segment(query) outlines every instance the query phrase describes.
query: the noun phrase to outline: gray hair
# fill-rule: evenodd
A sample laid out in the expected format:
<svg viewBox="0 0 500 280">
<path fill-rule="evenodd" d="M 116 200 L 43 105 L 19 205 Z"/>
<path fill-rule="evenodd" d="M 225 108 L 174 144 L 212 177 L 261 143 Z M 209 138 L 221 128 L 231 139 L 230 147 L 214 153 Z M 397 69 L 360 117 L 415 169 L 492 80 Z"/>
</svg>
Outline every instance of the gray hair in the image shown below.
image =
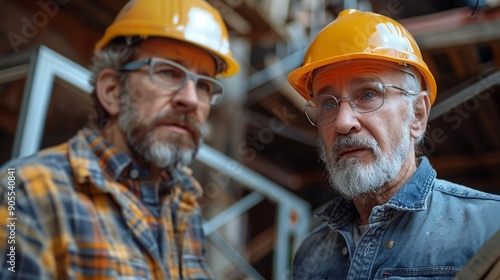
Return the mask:
<svg viewBox="0 0 500 280">
<path fill-rule="evenodd" d="M 106 126 L 109 121 L 109 114 L 100 103 L 97 97 L 96 87 L 97 79 L 102 70 L 109 68 L 111 69 L 118 70 L 125 64 L 133 59 L 137 49 L 137 45 L 133 45 L 131 46 L 124 43 L 119 44 L 111 44 L 101 51 L 95 53 L 92 59 L 92 64 L 90 68 L 92 74 L 89 82 L 94 89 L 90 95 L 93 105 L 93 111 L 90 117 L 90 126 L 97 128 L 101 130 Z M 124 85 L 126 78 L 126 74 L 119 73 L 120 81 Z"/>
</svg>

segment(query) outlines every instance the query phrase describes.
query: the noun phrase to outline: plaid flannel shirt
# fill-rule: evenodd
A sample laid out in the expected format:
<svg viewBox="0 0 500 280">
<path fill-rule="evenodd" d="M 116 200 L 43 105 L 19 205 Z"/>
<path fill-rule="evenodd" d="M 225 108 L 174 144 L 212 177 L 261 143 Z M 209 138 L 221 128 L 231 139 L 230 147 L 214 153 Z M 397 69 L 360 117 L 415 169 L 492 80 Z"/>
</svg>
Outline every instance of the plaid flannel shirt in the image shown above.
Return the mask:
<svg viewBox="0 0 500 280">
<path fill-rule="evenodd" d="M 214 279 L 205 260 L 205 239 L 202 228 L 202 217 L 197 200 L 202 194 L 202 188 L 187 171 L 170 170 L 164 178 L 170 178 L 166 184 L 167 191 L 160 197 L 157 218 L 141 199 L 141 184 L 127 176 L 133 163 L 129 157 L 107 142 L 96 132 L 84 129 L 66 143 L 40 152 L 32 156 L 15 160 L 4 165 L 0 172 L 0 279 Z M 9 189 L 7 168 L 15 168 L 15 186 Z"/>
</svg>

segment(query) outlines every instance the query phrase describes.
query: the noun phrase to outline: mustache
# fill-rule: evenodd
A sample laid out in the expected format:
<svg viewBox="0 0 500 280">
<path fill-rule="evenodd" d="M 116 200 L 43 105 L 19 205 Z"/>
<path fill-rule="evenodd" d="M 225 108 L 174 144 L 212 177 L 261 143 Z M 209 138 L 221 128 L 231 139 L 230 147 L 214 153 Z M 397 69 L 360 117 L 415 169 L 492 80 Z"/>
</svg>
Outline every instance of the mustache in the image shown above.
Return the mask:
<svg viewBox="0 0 500 280">
<path fill-rule="evenodd" d="M 348 136 L 339 136 L 335 141 L 332 150 L 335 159 L 337 157 L 338 151 L 344 149 L 356 146 L 366 147 L 371 149 L 375 151 L 378 148 L 376 140 L 374 138 L 367 136 L 352 135 Z"/>
<path fill-rule="evenodd" d="M 152 127 L 159 125 L 163 123 L 181 123 L 195 136 L 195 140 L 199 139 L 202 135 L 202 125 L 197 121 L 195 117 L 189 114 L 180 114 L 177 112 L 160 112 L 155 115 L 148 121 L 147 126 Z"/>
</svg>

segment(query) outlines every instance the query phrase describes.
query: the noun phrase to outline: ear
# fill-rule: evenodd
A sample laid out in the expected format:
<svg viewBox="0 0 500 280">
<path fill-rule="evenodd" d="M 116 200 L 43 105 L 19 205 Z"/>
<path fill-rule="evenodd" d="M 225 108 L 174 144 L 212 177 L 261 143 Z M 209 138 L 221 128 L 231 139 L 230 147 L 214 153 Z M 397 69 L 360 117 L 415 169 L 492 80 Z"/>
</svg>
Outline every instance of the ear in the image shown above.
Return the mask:
<svg viewBox="0 0 500 280">
<path fill-rule="evenodd" d="M 100 103 L 110 116 L 113 117 L 119 113 L 120 107 L 121 84 L 119 76 L 115 70 L 107 68 L 100 72 L 97 78 L 96 85 L 96 89 L 97 97 Z"/>
<path fill-rule="evenodd" d="M 414 103 L 413 102 L 414 110 L 414 117 L 411 122 L 410 130 L 411 138 L 418 139 L 424 134 L 427 127 L 427 123 L 430 110 L 431 106 L 430 104 L 430 100 L 429 96 L 426 91 L 421 91 L 418 95 Z"/>
</svg>

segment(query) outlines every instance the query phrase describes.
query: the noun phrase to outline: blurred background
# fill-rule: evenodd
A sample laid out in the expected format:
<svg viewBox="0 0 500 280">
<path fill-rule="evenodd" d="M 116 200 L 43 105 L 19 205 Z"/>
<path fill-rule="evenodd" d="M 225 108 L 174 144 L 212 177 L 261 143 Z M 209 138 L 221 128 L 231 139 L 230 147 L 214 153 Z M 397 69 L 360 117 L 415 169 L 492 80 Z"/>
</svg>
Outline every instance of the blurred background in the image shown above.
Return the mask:
<svg viewBox="0 0 500 280">
<path fill-rule="evenodd" d="M 223 80 L 229 92 L 223 103 L 213 109 L 206 128 L 206 146 L 191 167 L 205 190 L 202 206 L 206 220 L 205 229 L 209 239 L 209 262 L 220 279 L 288 279 L 289 264 L 298 243 L 310 229 L 318 225 L 312 215 L 336 196 L 328 183 L 324 169 L 318 159 L 316 144 L 317 133 L 300 110 L 304 102 L 287 83 L 287 73 L 300 66 L 306 48 L 311 39 L 343 9 L 352 8 L 381 13 L 400 21 L 415 37 L 438 85 L 437 100 L 432 110 L 426 139 L 422 150 L 436 169 L 438 177 L 500 195 L 500 1 L 496 0 L 370 0 L 207 0 L 220 11 L 230 31 L 232 50 L 243 69 L 237 76 Z M 0 0 L 0 153 L 0 165 L 13 157 L 65 142 L 87 123 L 90 109 L 86 68 L 90 65 L 94 46 L 127 0 Z"/>
</svg>

